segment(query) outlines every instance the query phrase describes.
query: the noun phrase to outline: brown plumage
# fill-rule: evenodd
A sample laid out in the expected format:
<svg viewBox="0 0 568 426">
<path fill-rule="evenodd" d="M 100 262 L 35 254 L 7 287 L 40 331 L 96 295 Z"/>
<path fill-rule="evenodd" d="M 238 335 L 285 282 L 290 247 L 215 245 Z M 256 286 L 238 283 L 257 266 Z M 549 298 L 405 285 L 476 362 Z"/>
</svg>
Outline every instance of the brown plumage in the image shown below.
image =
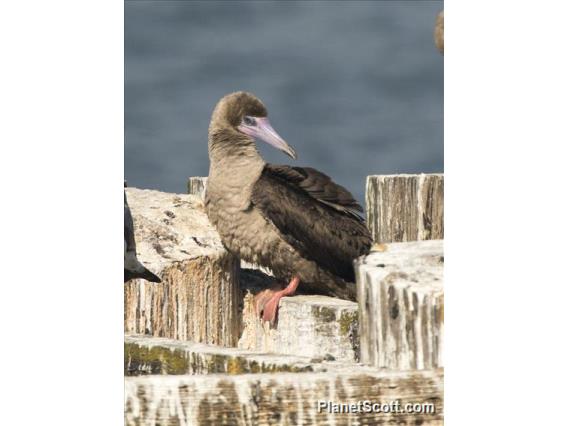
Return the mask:
<svg viewBox="0 0 568 426">
<path fill-rule="evenodd" d="M 322 268 L 347 281 L 354 282 L 354 275 L 352 262 L 370 242 L 367 229 L 357 213 L 361 208 L 346 189 L 332 182 L 329 177 L 315 169 L 266 164 L 261 176 L 254 185 L 251 200 L 253 205 L 261 211 L 263 216 L 277 227 L 283 237 L 302 257 L 313 260 Z M 293 274 L 293 269 L 284 271 L 288 275 Z"/>
<path fill-rule="evenodd" d="M 326 175 L 314 169 L 265 163 L 257 151 L 254 138 L 263 140 L 295 158 L 295 151 L 278 136 L 267 120 L 267 109 L 253 94 L 238 92 L 226 96 L 218 103 L 213 113 L 209 131 L 210 169 L 205 201 L 208 216 L 217 229 L 226 248 L 241 258 L 270 268 L 278 279 L 292 280 L 286 291 L 272 297 L 265 308 L 264 319 L 273 320 L 279 297 L 293 293 L 299 281 L 309 291 L 355 300 L 353 259 L 368 252 L 371 245 L 371 237 L 359 213 L 363 210 L 347 190 L 334 182 Z"/>
<path fill-rule="evenodd" d="M 434 33 L 434 38 L 435 44 L 439 51 L 444 55 L 444 11 L 442 10 L 438 15 L 436 21 Z"/>
</svg>

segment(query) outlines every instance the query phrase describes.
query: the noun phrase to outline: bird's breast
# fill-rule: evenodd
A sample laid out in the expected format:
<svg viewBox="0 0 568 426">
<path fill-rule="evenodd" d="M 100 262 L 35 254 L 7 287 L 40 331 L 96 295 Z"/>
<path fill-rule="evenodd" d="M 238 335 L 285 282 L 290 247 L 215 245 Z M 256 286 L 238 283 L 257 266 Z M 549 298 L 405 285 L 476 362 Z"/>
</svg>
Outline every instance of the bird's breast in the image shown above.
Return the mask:
<svg viewBox="0 0 568 426">
<path fill-rule="evenodd" d="M 272 233 L 269 224 L 263 216 L 249 204 L 247 209 L 240 203 L 231 203 L 229 199 L 225 199 L 216 204 L 209 203 L 207 207 L 210 219 L 216 228 L 225 247 L 232 253 L 241 258 L 252 262 L 259 263 L 264 254 L 268 252 L 268 247 L 270 247 L 270 236 Z"/>
</svg>

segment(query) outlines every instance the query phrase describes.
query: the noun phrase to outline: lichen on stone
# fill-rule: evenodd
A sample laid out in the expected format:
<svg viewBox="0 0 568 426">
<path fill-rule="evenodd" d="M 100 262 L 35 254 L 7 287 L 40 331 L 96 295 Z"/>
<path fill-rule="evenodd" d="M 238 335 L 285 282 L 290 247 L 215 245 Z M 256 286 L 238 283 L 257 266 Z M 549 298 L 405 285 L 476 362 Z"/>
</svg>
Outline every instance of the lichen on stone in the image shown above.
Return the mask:
<svg viewBox="0 0 568 426">
<path fill-rule="evenodd" d="M 158 346 L 146 347 L 126 342 L 124 351 L 125 363 L 125 374 L 141 374 L 145 373 L 150 374 L 187 374 L 189 370 L 189 360 L 184 352 Z"/>
<path fill-rule="evenodd" d="M 335 311 L 327 307 L 323 306 L 313 306 L 312 311 L 312 312 L 315 318 L 324 323 L 328 323 L 336 321 L 336 315 Z"/>
<path fill-rule="evenodd" d="M 358 311 L 348 311 L 346 310 L 341 313 L 339 320 L 340 332 L 342 336 L 348 336 L 351 332 L 356 324 L 354 323 L 358 321 Z"/>
</svg>

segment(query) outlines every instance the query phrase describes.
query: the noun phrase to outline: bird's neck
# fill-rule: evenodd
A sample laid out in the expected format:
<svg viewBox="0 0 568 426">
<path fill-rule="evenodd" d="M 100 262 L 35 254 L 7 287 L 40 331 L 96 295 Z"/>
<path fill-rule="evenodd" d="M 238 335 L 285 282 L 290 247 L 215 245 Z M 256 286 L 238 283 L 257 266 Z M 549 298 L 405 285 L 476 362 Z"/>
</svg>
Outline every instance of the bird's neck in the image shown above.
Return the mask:
<svg viewBox="0 0 568 426">
<path fill-rule="evenodd" d="M 210 132 L 209 139 L 209 149 L 210 165 L 208 185 L 213 184 L 215 187 L 217 183 L 221 184 L 225 187 L 238 188 L 244 189 L 254 184 L 262 172 L 265 165 L 264 161 L 257 150 L 254 141 L 247 136 L 239 133 L 222 130 L 218 132 Z"/>
</svg>

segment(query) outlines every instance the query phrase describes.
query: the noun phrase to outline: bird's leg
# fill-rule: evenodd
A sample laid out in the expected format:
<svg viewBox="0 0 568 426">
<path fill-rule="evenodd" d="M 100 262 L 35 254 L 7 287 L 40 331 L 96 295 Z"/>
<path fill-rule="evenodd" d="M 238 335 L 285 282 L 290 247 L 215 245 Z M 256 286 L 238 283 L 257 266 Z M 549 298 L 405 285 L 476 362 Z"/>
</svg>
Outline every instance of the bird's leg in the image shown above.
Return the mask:
<svg viewBox="0 0 568 426">
<path fill-rule="evenodd" d="M 300 277 L 293 277 L 287 287 L 279 291 L 269 290 L 265 290 L 257 295 L 256 300 L 256 305 L 257 313 L 262 313 L 262 317 L 264 321 L 268 321 L 274 323 L 277 315 L 279 302 L 282 297 L 294 295 L 300 281 Z"/>
</svg>

